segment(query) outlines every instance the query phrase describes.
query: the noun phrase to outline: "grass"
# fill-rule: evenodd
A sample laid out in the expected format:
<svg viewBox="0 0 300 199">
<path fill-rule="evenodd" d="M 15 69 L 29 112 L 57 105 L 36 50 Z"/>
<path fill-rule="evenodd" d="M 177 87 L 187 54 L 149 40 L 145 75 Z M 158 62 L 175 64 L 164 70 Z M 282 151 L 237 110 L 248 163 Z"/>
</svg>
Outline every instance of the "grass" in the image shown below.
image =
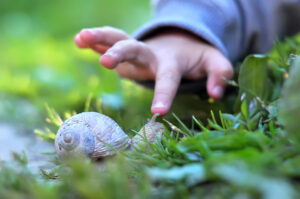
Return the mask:
<svg viewBox="0 0 300 199">
<path fill-rule="evenodd" d="M 148 147 L 139 147 L 134 151 L 122 151 L 112 158 L 108 158 L 99 162 L 93 162 L 83 157 L 65 162 L 61 162 L 55 155 L 51 155 L 55 166 L 45 169 L 41 169 L 39 175 L 28 169 L 26 156 L 22 154 L 15 154 L 15 160 L 12 165 L 4 163 L 1 165 L 0 180 L 0 190 L 1 198 L 149 198 L 239 198 L 287 199 L 299 198 L 300 161 L 299 124 L 297 117 L 300 103 L 299 94 L 300 57 L 296 55 L 300 53 L 300 43 L 299 36 L 282 43 L 277 43 L 275 48 L 269 55 L 263 56 L 254 55 L 247 57 L 241 65 L 237 81 L 231 83 L 239 87 L 239 91 L 236 95 L 235 110 L 230 112 L 210 111 L 206 120 L 200 120 L 198 116 L 190 115 L 190 123 L 182 122 L 180 114 L 173 114 L 173 121 L 168 118 L 164 121 L 165 129 L 163 138 L 156 143 L 152 144 L 148 143 Z M 62 118 L 54 109 L 47 107 L 49 116 L 46 120 L 48 124 L 46 130 L 35 131 L 42 139 L 53 142 L 57 130 L 61 122 L 76 112 L 66 112 Z M 94 110 L 100 112 L 104 111 L 99 98 L 89 96 L 82 111 Z"/>
</svg>

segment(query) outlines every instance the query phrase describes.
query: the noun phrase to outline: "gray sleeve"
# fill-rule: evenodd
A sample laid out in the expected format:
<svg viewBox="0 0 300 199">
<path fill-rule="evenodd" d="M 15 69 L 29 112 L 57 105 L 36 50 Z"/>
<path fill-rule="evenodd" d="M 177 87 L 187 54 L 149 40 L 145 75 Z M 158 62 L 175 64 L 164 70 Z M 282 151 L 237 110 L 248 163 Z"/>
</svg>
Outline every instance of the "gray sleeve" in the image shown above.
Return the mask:
<svg viewBox="0 0 300 199">
<path fill-rule="evenodd" d="M 300 29 L 300 0 L 208 0 L 156 0 L 154 3 L 154 16 L 152 20 L 137 30 L 134 36 L 138 39 L 143 39 L 162 28 L 173 27 L 184 29 L 200 37 L 218 48 L 233 62 L 250 53 L 264 53 L 272 47 L 274 40 L 297 33 Z"/>
</svg>

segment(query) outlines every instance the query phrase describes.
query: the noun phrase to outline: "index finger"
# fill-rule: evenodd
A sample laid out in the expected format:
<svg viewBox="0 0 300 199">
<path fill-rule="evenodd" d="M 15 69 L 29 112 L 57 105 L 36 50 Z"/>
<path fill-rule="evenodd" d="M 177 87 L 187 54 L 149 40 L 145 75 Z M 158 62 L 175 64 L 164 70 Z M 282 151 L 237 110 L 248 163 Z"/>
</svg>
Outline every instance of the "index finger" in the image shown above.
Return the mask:
<svg viewBox="0 0 300 199">
<path fill-rule="evenodd" d="M 170 108 L 177 91 L 179 85 L 181 80 L 182 75 L 179 69 L 176 65 L 176 63 L 172 62 L 174 63 L 170 63 L 162 64 L 158 67 L 156 75 L 156 79 L 154 93 L 154 98 L 152 104 L 151 111 L 153 114 L 158 113 L 161 115 L 166 115 Z"/>
<path fill-rule="evenodd" d="M 117 42 L 122 40 L 129 39 L 129 36 L 123 31 L 119 29 L 110 27 L 102 27 L 100 28 L 95 28 L 83 29 L 79 34 L 81 40 L 88 45 L 94 45 L 98 44 L 106 46 L 111 46 Z"/>
</svg>

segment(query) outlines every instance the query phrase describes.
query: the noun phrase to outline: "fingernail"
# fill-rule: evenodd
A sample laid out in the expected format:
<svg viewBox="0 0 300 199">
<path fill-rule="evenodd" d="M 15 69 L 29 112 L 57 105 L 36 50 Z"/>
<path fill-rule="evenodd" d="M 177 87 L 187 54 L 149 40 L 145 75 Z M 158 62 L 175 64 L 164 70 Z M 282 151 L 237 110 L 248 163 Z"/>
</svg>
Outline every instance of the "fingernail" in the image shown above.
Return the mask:
<svg viewBox="0 0 300 199">
<path fill-rule="evenodd" d="M 223 95 L 224 90 L 221 86 L 217 86 L 213 89 L 213 93 L 216 98 L 221 98 Z"/>
<path fill-rule="evenodd" d="M 167 106 L 163 103 L 161 102 L 160 102 L 156 102 L 153 106 L 152 104 L 152 108 L 163 108 Z"/>
<path fill-rule="evenodd" d="M 165 115 L 167 113 L 168 105 L 162 102 L 156 102 L 151 106 L 151 110 L 153 114 L 158 113 L 160 113 L 160 115 Z"/>
</svg>

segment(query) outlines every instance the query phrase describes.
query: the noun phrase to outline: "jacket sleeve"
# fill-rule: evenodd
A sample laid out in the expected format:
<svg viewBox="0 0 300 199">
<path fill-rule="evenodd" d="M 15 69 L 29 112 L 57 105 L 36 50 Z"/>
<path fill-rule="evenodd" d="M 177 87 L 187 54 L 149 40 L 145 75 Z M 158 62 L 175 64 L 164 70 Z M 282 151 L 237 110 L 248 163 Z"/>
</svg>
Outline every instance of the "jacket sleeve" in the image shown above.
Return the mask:
<svg viewBox="0 0 300 199">
<path fill-rule="evenodd" d="M 162 28 L 173 27 L 184 29 L 200 37 L 220 49 L 233 63 L 249 53 L 264 53 L 270 49 L 275 39 L 279 39 L 285 36 L 289 36 L 296 33 L 300 30 L 300 0 L 208 0 L 153 0 L 154 16 L 152 20 L 140 28 L 134 35 L 136 38 L 142 40 Z"/>
</svg>

